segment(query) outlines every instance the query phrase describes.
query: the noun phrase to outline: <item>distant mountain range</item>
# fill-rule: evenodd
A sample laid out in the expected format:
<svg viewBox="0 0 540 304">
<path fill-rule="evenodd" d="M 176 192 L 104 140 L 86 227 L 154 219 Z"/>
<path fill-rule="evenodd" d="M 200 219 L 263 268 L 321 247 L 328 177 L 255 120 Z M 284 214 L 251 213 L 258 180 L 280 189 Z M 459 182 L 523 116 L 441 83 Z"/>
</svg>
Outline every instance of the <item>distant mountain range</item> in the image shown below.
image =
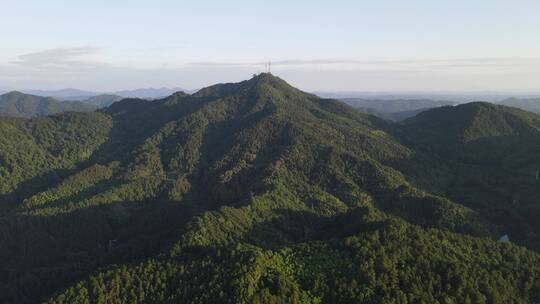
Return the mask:
<svg viewBox="0 0 540 304">
<path fill-rule="evenodd" d="M 67 112 L 89 112 L 101 108 L 107 107 L 125 98 L 120 95 L 105 94 L 90 96 L 80 95 L 70 100 L 61 99 L 57 97 L 46 97 L 23 93 L 17 91 L 13 91 L 0 95 L 0 116 L 9 117 L 42 117 Z M 83 92 L 70 89 L 67 91 L 65 90 L 59 91 L 58 95 L 68 92 L 80 94 Z"/>
<path fill-rule="evenodd" d="M 509 98 L 499 102 L 499 104 L 504 105 L 520 108 L 524 110 L 525 110 L 539 114 L 540 114 L 540 98 Z"/>
<path fill-rule="evenodd" d="M 58 90 L 21 90 L 21 92 L 34 95 L 46 97 L 52 97 L 63 100 L 83 100 L 100 95 L 114 95 L 125 98 L 132 98 L 155 99 L 169 96 L 179 91 L 188 92 L 194 92 L 191 90 L 187 90 L 180 88 L 142 88 L 131 90 L 125 90 L 113 92 L 95 92 L 69 88 Z"/>
<path fill-rule="evenodd" d="M 458 102 L 452 101 L 442 101 L 426 99 L 374 99 L 352 98 L 345 98 L 341 100 L 352 106 L 365 112 L 388 120 L 399 121 L 413 116 L 425 110 L 442 106 L 455 104 Z"/>
<path fill-rule="evenodd" d="M 153 99 L 167 97 L 177 92 L 193 92 L 193 91 L 180 88 L 139 88 L 141 89 L 128 90 L 118 91 L 111 94 L 120 96 L 126 98 L 134 98 Z"/>
<path fill-rule="evenodd" d="M 524 93 L 518 92 L 514 94 L 507 92 L 443 92 L 445 91 L 437 92 L 326 92 L 320 91 L 313 94 L 326 98 L 345 99 L 385 100 L 412 100 L 417 99 L 443 101 L 451 100 L 457 103 L 463 103 L 472 102 L 480 100 L 488 101 L 497 103 L 509 98 L 540 98 L 540 93 Z"/>
<path fill-rule="evenodd" d="M 46 91 L 42 90 L 28 90 L 24 93 L 13 91 L 11 97 L 3 97 L 0 114 L 6 116 L 28 117 L 45 116 L 68 111 L 75 111 L 84 112 L 106 107 L 125 98 L 158 99 L 170 96 L 177 92 L 187 92 L 179 88 L 149 88 L 119 91 L 107 94 L 68 88 L 67 89 Z M 366 113 L 391 121 L 401 121 L 413 117 L 426 110 L 438 107 L 463 103 L 463 98 L 445 100 L 424 98 L 407 98 L 406 96 L 390 95 L 385 96 L 373 94 L 373 98 L 364 97 L 360 98 L 341 98 L 342 101 Z M 535 113 L 540 114 L 540 98 L 521 98 L 511 97 L 502 99 L 500 98 L 489 100 L 493 103 L 515 107 Z M 17 103 L 14 103 L 14 96 L 17 96 Z M 22 95 L 27 95 L 24 99 Z"/>
<path fill-rule="evenodd" d="M 455 100 L 418 99 L 377 99 L 355 98 L 342 98 L 341 100 L 350 105 L 364 112 L 387 120 L 396 121 L 400 121 L 414 116 L 426 110 L 444 106 L 461 104 L 462 102 Z M 501 100 L 492 101 L 492 103 L 514 107 L 527 111 L 540 114 L 540 98 L 516 98 L 512 97 Z"/>
<path fill-rule="evenodd" d="M 98 95 L 90 97 L 80 101 L 89 104 L 98 108 L 101 108 L 109 106 L 115 102 L 119 101 L 123 99 L 123 97 L 117 95 L 105 94 L 100 94 L 102 95 Z"/>
<path fill-rule="evenodd" d="M 94 96 L 102 94 L 99 93 L 70 88 L 65 89 L 57 90 L 21 90 L 21 92 L 28 94 L 39 96 L 48 97 L 53 97 L 59 99 L 65 99 L 76 100 L 85 99 Z"/>
</svg>

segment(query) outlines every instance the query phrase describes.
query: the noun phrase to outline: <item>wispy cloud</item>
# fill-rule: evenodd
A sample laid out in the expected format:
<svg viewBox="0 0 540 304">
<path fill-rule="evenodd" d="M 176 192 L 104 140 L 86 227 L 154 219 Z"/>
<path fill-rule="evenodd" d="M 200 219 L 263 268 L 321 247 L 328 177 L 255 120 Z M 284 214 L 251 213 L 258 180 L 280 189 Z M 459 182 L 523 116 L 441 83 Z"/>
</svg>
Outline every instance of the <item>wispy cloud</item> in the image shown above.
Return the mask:
<svg viewBox="0 0 540 304">
<path fill-rule="evenodd" d="M 349 70 L 360 69 L 364 70 L 367 69 L 380 68 L 382 69 L 393 68 L 417 70 L 432 69 L 459 68 L 485 68 L 518 67 L 531 67 L 540 65 L 540 58 L 467 58 L 445 59 L 413 60 L 367 60 L 345 59 L 330 59 L 294 59 L 276 60 L 272 61 L 272 66 L 276 67 L 291 68 L 312 68 L 335 69 L 345 69 Z M 249 66 L 261 66 L 267 63 L 262 61 L 256 62 L 210 62 L 191 62 L 186 64 L 190 66 L 219 67 Z"/>
<path fill-rule="evenodd" d="M 18 56 L 19 60 L 14 62 L 21 65 L 39 68 L 40 67 L 48 67 L 52 66 L 63 67 L 86 67 L 99 66 L 104 64 L 94 61 L 83 59 L 89 55 L 93 55 L 100 52 L 100 48 L 88 46 L 82 46 L 84 47 L 64 48 L 59 48 L 46 50 L 25 54 Z"/>
<path fill-rule="evenodd" d="M 213 83 L 240 80 L 265 70 L 265 62 L 261 60 L 230 61 L 226 60 L 204 61 L 182 61 L 180 56 L 135 56 L 126 61 L 122 51 L 114 57 L 114 52 L 90 46 L 68 48 L 57 48 L 19 55 L 16 60 L 4 64 L 0 63 L 0 83 L 4 86 L 28 88 L 45 88 L 80 87 L 91 90 L 111 91 L 126 88 L 154 86 L 185 87 L 191 88 L 205 86 Z M 301 87 L 310 90 L 473 90 L 496 89 L 531 88 L 537 89 L 536 79 L 540 76 L 540 58 L 487 58 L 428 59 L 364 60 L 352 58 L 314 58 L 298 59 L 285 57 L 272 60 L 273 72 Z M 155 60 L 167 60 L 161 62 Z"/>
<path fill-rule="evenodd" d="M 198 62 L 189 62 L 185 65 L 189 66 L 193 66 L 212 67 L 233 67 L 251 66 L 260 64 L 261 63 L 253 62 L 227 62 L 207 61 L 200 61 Z"/>
</svg>

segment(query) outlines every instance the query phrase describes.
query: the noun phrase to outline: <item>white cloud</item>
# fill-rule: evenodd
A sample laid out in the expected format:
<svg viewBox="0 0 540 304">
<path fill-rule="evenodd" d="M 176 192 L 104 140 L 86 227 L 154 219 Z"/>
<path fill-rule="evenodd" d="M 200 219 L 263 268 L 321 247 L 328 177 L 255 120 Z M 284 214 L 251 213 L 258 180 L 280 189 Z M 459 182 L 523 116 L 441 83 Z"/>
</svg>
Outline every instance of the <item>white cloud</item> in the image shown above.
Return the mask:
<svg viewBox="0 0 540 304">
<path fill-rule="evenodd" d="M 99 91 L 112 91 L 131 88 L 152 86 L 157 87 L 167 86 L 172 87 L 196 88 L 219 82 L 237 81 L 248 78 L 253 74 L 264 71 L 265 61 L 182 61 L 180 57 L 169 54 L 158 56 L 154 53 L 122 61 L 121 53 L 116 54 L 117 58 L 107 57 L 110 53 L 100 48 L 89 46 L 50 49 L 17 56 L 18 60 L 8 63 L 0 64 L 0 88 L 43 89 L 70 87 Z M 540 58 L 479 58 L 412 60 L 365 60 L 333 58 L 311 59 L 286 59 L 272 60 L 273 72 L 301 88 L 308 90 L 379 90 L 383 91 L 402 90 L 505 90 L 523 88 L 539 90 L 536 80 L 540 75 Z M 126 51 L 126 56 L 131 54 Z"/>
<path fill-rule="evenodd" d="M 498 72 L 502 69 L 512 70 L 525 69 L 538 69 L 540 66 L 540 58 L 471 58 L 416 60 L 366 60 L 344 59 L 333 59 L 294 59 L 276 60 L 272 61 L 272 66 L 276 69 L 319 70 L 346 71 L 361 71 L 365 72 L 378 71 L 442 72 L 443 73 L 447 72 L 454 73 L 456 70 L 466 72 Z M 192 62 L 185 64 L 189 66 L 210 68 L 241 67 L 264 67 L 267 62 L 210 62 Z"/>
<path fill-rule="evenodd" d="M 93 55 L 99 53 L 101 49 L 95 47 L 83 46 L 84 47 L 66 48 L 60 48 L 52 49 L 31 53 L 25 54 L 18 56 L 18 60 L 13 63 L 37 68 L 53 66 L 60 67 L 88 67 L 99 66 L 105 64 L 92 60 L 88 60 L 88 55 Z"/>
</svg>

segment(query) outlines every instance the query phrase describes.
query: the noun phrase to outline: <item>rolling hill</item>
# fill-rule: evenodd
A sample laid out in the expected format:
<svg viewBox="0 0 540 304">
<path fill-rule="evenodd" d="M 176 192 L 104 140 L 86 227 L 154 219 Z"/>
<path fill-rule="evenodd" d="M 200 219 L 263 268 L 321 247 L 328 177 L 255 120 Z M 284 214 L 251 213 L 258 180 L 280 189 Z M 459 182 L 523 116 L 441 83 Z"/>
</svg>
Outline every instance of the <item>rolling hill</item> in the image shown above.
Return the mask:
<svg viewBox="0 0 540 304">
<path fill-rule="evenodd" d="M 93 111 L 97 108 L 95 106 L 76 101 L 60 101 L 53 98 L 35 96 L 14 91 L 1 95 L 0 96 L 0 116 L 23 117 L 33 117 L 46 116 L 69 111 L 84 112 Z"/>
<path fill-rule="evenodd" d="M 488 204 L 496 188 L 478 192 L 473 203 L 460 196 L 454 182 L 472 173 L 452 170 L 458 166 L 473 165 L 482 170 L 499 170 L 492 162 L 523 157 L 534 157 L 529 149 L 498 154 L 487 160 L 469 155 L 471 151 L 485 151 L 474 143 L 500 136 L 535 145 L 537 116 L 514 109 L 476 104 L 430 110 L 398 125 L 358 111 L 341 102 L 304 93 L 271 74 L 261 74 L 243 82 L 212 85 L 191 95 L 177 93 L 157 101 L 125 99 L 94 113 L 69 113 L 36 119 L 0 118 L 0 258 L 0 302 L 11 303 L 312 303 L 526 303 L 540 300 L 540 259 L 534 238 L 516 238 L 519 245 L 496 243 L 499 236 L 515 226 L 498 218 Z M 513 189 L 513 194 L 527 196 L 535 188 Z M 529 167 L 509 168 L 516 174 Z M 446 123 L 439 121 L 447 115 L 455 117 Z M 501 205 L 511 213 L 519 209 Z"/>
<path fill-rule="evenodd" d="M 456 102 L 425 99 L 374 99 L 352 98 L 343 98 L 342 101 L 362 111 L 388 120 L 399 121 L 412 117 L 421 112 L 428 109 L 454 104 Z"/>
<path fill-rule="evenodd" d="M 515 237 L 540 249 L 540 227 L 535 219 L 540 213 L 538 206 L 538 194 L 540 183 L 536 174 L 540 166 L 540 116 L 519 109 L 482 102 L 476 102 L 452 107 L 443 107 L 422 112 L 417 116 L 404 121 L 403 131 L 416 151 L 422 151 L 438 158 L 438 165 L 445 168 L 441 174 L 436 180 L 445 181 L 438 191 L 453 199 L 481 212 L 512 233 Z M 424 184 L 432 183 L 433 177 L 424 178 Z"/>
</svg>

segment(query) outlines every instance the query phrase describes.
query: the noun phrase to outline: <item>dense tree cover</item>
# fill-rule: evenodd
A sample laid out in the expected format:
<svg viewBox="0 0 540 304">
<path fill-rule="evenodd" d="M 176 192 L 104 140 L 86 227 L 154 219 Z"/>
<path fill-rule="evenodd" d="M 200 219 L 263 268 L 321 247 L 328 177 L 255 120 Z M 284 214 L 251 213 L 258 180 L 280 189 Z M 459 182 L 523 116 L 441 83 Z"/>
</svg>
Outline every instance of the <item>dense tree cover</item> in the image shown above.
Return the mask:
<svg viewBox="0 0 540 304">
<path fill-rule="evenodd" d="M 0 221 L 0 302 L 11 303 L 282 303 L 525 303 L 539 300 L 540 254 L 512 244 L 498 244 L 494 240 L 508 227 L 474 203 L 464 207 L 452 192 L 439 191 L 452 184 L 454 164 L 468 165 L 472 161 L 455 158 L 451 164 L 435 140 L 432 147 L 410 135 L 415 125 L 398 126 L 361 113 L 340 102 L 323 99 L 299 91 L 276 77 L 264 73 L 244 82 L 214 85 L 191 95 L 181 93 L 153 102 L 137 99 L 122 100 L 97 113 L 67 114 L 41 119 L 0 119 L 0 166 L 19 173 L 2 175 L 4 209 Z M 476 194 L 485 203 L 493 193 L 486 191 Z M 523 244 L 533 247 L 532 239 L 523 239 Z M 488 166 L 482 159 L 476 166 Z"/>
<path fill-rule="evenodd" d="M 435 178 L 440 182 L 433 189 L 453 200 L 458 201 L 480 212 L 513 236 L 514 240 L 540 250 L 540 227 L 537 220 L 540 210 L 538 205 L 540 181 L 535 174 L 540 167 L 540 116 L 515 108 L 481 102 L 451 107 L 444 107 L 424 112 L 415 117 L 405 121 L 402 130 L 403 138 L 410 142 L 413 149 L 438 158 L 438 163 L 427 167 L 426 171 L 431 171 L 430 175 L 416 174 L 418 184 L 430 184 Z M 409 162 L 407 172 L 417 171 L 417 163 Z"/>
<path fill-rule="evenodd" d="M 70 113 L 62 115 L 29 120 L 16 118 L 5 118 L 0 120 L 0 196 L 2 203 L 0 211 L 26 198 L 28 194 L 47 188 L 75 169 L 76 164 L 87 160 L 102 143 L 106 141 L 107 135 L 112 125 L 111 119 L 104 115 L 96 113 Z"/>
<path fill-rule="evenodd" d="M 332 230 L 333 234 L 321 237 L 316 234 L 299 242 L 267 248 L 254 245 L 250 238 L 227 245 L 188 246 L 168 257 L 154 258 L 133 266 L 120 266 L 91 276 L 51 299 L 47 303 L 165 303 L 188 302 L 223 303 L 476 303 L 530 303 L 538 300 L 539 276 L 538 255 L 522 248 L 430 229 L 424 229 L 376 214 L 372 210 L 360 207 L 349 210 L 343 217 L 350 217 L 344 230 L 341 216 L 324 221 L 324 231 L 314 219 L 312 228 L 322 232 Z M 224 230 L 219 224 L 205 227 Z M 281 231 L 282 236 L 295 229 Z"/>
<path fill-rule="evenodd" d="M 1 95 L 0 96 L 0 116 L 13 117 L 41 117 L 70 111 L 81 112 L 88 112 L 93 111 L 97 108 L 93 104 L 77 101 L 62 101 L 49 97 L 35 96 L 14 91 Z"/>
</svg>

